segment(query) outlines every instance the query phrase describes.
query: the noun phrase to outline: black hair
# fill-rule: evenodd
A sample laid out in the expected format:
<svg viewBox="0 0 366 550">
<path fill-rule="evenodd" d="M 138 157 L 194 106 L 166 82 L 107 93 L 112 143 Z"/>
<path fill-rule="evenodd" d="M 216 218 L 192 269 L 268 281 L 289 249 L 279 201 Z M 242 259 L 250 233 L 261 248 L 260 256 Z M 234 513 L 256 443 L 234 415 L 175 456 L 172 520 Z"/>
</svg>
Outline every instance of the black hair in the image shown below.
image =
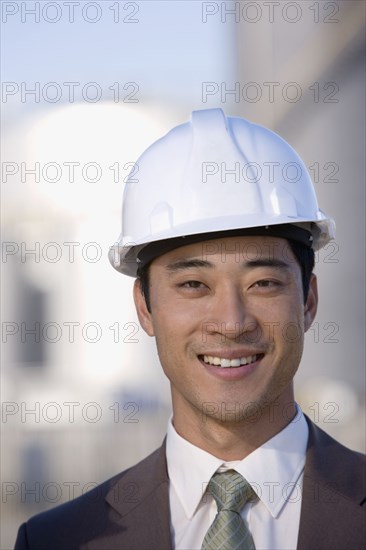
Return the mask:
<svg viewBox="0 0 366 550">
<path fill-rule="evenodd" d="M 315 254 L 313 249 L 296 241 L 288 239 L 288 242 L 292 252 L 294 255 L 301 269 L 303 293 L 304 303 L 306 303 L 309 291 L 310 280 L 314 269 L 315 261 Z"/>
<path fill-rule="evenodd" d="M 308 246 L 300 242 L 291 239 L 287 239 L 292 252 L 294 255 L 301 269 L 304 304 L 306 302 L 308 295 L 311 276 L 315 265 L 315 257 L 314 250 Z M 140 288 L 145 300 L 148 311 L 151 313 L 150 291 L 149 284 L 149 267 L 151 262 L 139 267 L 137 272 L 137 276 L 140 281 Z"/>
</svg>

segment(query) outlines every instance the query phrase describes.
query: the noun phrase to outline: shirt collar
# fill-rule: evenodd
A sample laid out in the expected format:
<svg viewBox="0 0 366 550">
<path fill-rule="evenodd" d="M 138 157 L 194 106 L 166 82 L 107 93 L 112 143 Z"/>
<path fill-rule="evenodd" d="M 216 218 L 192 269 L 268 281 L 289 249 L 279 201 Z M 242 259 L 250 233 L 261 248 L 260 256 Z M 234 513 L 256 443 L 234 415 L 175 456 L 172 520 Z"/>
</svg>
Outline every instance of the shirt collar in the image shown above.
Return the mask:
<svg viewBox="0 0 366 550">
<path fill-rule="evenodd" d="M 192 518 L 201 500 L 210 479 L 216 470 L 234 469 L 238 472 L 250 483 L 260 499 L 273 517 L 277 517 L 286 503 L 295 500 L 301 492 L 301 488 L 298 483 L 304 468 L 308 435 L 307 423 L 299 406 L 297 406 L 297 413 L 293 420 L 281 431 L 241 461 L 226 462 L 197 447 L 180 436 L 175 430 L 171 418 L 168 424 L 166 453 L 169 478 L 188 519 Z"/>
<path fill-rule="evenodd" d="M 173 425 L 171 417 L 168 424 L 166 448 L 167 464 L 169 478 L 183 507 L 188 519 L 192 518 L 205 492 L 208 483 L 211 477 L 222 464 L 222 460 L 199 448 L 183 438 L 177 433 Z"/>
</svg>

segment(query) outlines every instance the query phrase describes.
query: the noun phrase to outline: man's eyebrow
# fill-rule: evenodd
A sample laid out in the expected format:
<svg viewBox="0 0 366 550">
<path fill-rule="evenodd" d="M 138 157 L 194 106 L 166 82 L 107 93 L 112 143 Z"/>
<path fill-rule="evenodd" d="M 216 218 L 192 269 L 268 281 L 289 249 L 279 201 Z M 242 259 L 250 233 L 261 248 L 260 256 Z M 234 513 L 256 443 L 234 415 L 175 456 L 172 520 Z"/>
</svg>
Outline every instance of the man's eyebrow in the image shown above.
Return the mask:
<svg viewBox="0 0 366 550">
<path fill-rule="evenodd" d="M 213 268 L 214 264 L 210 262 L 204 260 L 196 259 L 182 259 L 166 265 L 165 267 L 168 272 L 173 273 L 182 270 L 193 268 Z"/>
<path fill-rule="evenodd" d="M 194 268 L 208 268 L 212 269 L 216 265 L 206 260 L 196 259 L 181 259 L 166 265 L 165 268 L 170 273 L 174 273 L 178 271 Z M 271 267 L 281 269 L 290 269 L 290 264 L 282 260 L 274 258 L 264 258 L 262 259 L 256 259 L 244 261 L 242 263 L 242 267 L 256 268 L 259 267 Z"/>
</svg>

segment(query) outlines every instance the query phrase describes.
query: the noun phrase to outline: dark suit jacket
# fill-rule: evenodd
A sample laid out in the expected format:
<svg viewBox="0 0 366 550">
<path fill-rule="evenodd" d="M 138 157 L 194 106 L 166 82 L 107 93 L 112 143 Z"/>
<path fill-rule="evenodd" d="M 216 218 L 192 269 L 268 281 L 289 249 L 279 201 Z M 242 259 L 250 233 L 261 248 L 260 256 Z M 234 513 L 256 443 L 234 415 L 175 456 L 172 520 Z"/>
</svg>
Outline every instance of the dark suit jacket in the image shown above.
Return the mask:
<svg viewBox="0 0 366 550">
<path fill-rule="evenodd" d="M 164 443 L 163 446 L 141 462 L 82 496 L 72 501 L 35 516 L 20 527 L 14 550 L 172 550 L 170 527 L 169 490 Z M 305 469 L 298 546 L 298 550 L 365 550 L 366 501 L 364 457 L 342 446 L 309 421 L 309 437 Z"/>
</svg>

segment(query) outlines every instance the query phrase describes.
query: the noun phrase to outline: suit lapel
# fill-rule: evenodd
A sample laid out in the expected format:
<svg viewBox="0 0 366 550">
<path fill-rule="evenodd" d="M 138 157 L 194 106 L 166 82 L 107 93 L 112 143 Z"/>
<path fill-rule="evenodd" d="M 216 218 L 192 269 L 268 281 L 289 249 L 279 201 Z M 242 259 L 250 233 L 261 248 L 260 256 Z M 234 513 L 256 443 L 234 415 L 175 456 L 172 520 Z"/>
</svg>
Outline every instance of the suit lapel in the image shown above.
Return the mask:
<svg viewBox="0 0 366 550">
<path fill-rule="evenodd" d="M 138 464 L 122 474 L 106 495 L 106 500 L 110 506 L 108 528 L 101 539 L 90 541 L 87 546 L 88 550 L 146 550 L 151 549 L 172 550 L 170 527 L 169 488 L 166 464 L 165 440 L 162 447 Z"/>
<path fill-rule="evenodd" d="M 309 426 L 309 438 L 304 476 L 302 503 L 298 542 L 298 550 L 308 550 L 313 547 L 319 550 L 339 550 L 359 548 L 362 537 L 361 531 L 364 525 L 364 510 L 360 505 L 364 497 L 364 488 L 360 486 L 357 476 L 353 477 L 353 472 L 360 472 L 361 462 L 356 453 L 353 453 L 338 443 L 307 419 Z"/>
</svg>

